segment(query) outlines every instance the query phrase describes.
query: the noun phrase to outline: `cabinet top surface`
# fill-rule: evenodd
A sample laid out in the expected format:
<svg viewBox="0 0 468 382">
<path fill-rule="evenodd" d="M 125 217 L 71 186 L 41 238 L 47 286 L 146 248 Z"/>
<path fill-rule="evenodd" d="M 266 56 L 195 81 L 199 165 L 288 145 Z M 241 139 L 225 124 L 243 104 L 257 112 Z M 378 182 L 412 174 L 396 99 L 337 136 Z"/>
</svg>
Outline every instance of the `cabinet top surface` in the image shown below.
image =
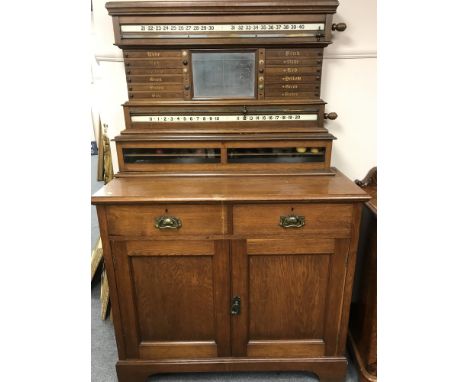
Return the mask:
<svg viewBox="0 0 468 382">
<path fill-rule="evenodd" d="M 298 175 L 276 176 L 188 176 L 166 177 L 159 176 L 143 177 L 126 177 L 114 179 L 92 196 L 92 204 L 172 202 L 235 202 L 306 201 L 366 201 L 370 199 L 366 192 L 356 185 L 336 169 L 336 176 L 310 176 Z"/>
<path fill-rule="evenodd" d="M 209 0 L 174 0 L 170 1 L 160 0 L 155 1 L 115 1 L 106 3 L 106 7 L 110 14 L 136 14 L 149 13 L 163 9 L 171 10 L 174 12 L 181 8 L 198 8 L 216 8 L 218 12 L 223 9 L 230 10 L 244 8 L 254 9 L 263 8 L 280 8 L 287 11 L 293 11 L 299 9 L 308 10 L 318 10 L 322 12 L 334 12 L 339 4 L 338 0 L 291 0 L 287 1 L 283 0 L 241 0 L 231 1 Z M 272 13 L 280 9 L 272 9 Z"/>
</svg>

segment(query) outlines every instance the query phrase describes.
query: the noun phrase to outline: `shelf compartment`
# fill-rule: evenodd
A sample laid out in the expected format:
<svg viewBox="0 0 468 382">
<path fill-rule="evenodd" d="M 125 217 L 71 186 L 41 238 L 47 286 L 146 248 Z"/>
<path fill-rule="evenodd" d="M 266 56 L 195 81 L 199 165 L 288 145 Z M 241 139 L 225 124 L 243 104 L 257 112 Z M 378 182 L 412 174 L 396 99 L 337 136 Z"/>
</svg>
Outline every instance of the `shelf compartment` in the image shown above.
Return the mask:
<svg viewBox="0 0 468 382">
<path fill-rule="evenodd" d="M 326 147 L 279 147 L 263 147 L 261 148 L 229 148 L 227 152 L 228 163 L 312 163 L 324 163 L 326 159 Z"/>
<path fill-rule="evenodd" d="M 123 160 L 125 164 L 207 164 L 220 163 L 221 159 L 221 153 L 219 148 L 155 148 L 148 147 L 144 148 L 122 148 Z"/>
<path fill-rule="evenodd" d="M 179 173 L 189 174 L 204 173 L 252 172 L 275 173 L 279 171 L 288 171 L 289 173 L 309 171 L 329 171 L 333 137 L 330 133 L 326 135 L 308 134 L 299 139 L 290 139 L 286 136 L 266 139 L 260 139 L 258 135 L 232 137 L 216 135 L 211 138 L 192 135 L 188 136 L 159 136 L 160 138 L 143 138 L 138 135 L 123 135 L 115 138 L 120 172 L 129 173 L 153 172 L 158 174 Z"/>
</svg>

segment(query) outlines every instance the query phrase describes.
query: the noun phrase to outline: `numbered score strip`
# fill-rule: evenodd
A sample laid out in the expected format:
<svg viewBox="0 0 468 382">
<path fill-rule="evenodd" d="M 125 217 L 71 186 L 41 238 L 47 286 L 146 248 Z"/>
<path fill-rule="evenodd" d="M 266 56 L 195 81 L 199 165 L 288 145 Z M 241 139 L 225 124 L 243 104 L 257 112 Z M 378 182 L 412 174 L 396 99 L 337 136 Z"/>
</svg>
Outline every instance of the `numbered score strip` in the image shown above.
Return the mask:
<svg viewBox="0 0 468 382">
<path fill-rule="evenodd" d="M 188 24 L 166 25 L 159 24 L 147 25 L 121 25 L 121 33 L 138 33 L 173 32 L 203 32 L 207 33 L 226 32 L 269 32 L 286 31 L 290 32 L 323 31 L 325 27 L 324 23 L 285 24 L 284 24 L 275 23 L 271 24 Z"/>
<path fill-rule="evenodd" d="M 175 115 L 147 115 L 131 116 L 131 122 L 172 123 L 182 123 L 205 122 L 246 122 L 269 121 L 316 121 L 318 117 L 317 114 L 254 114 L 250 115 Z"/>
</svg>

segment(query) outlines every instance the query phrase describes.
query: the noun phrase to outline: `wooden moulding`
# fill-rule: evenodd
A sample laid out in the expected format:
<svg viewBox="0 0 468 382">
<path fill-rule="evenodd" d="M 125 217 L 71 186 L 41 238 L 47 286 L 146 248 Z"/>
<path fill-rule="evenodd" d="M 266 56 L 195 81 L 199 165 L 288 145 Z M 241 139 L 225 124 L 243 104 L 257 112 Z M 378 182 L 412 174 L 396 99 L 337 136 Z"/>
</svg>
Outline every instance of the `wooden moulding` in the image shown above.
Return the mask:
<svg viewBox="0 0 468 382">
<path fill-rule="evenodd" d="M 197 141 L 208 142 L 237 142 L 252 141 L 254 140 L 259 142 L 268 141 L 279 141 L 284 142 L 288 140 L 332 140 L 337 139 L 326 131 L 323 133 L 303 133 L 291 135 L 292 134 L 227 134 L 192 134 L 176 135 L 156 134 L 152 135 L 132 134 L 128 133 L 124 135 L 116 136 L 114 140 L 117 142 L 149 142 L 164 141 L 171 142 L 188 141 L 193 142 Z"/>
<path fill-rule="evenodd" d="M 168 373 L 207 372 L 244 372 L 248 371 L 252 372 L 263 371 L 301 371 L 315 374 L 320 378 L 320 382 L 342 382 L 346 376 L 347 362 L 346 357 L 327 357 L 325 358 L 308 358 L 272 359 L 260 358 L 225 358 L 205 359 L 191 360 L 193 359 L 170 361 L 118 361 L 116 366 L 119 382 L 145 382 L 149 376 L 156 374 Z"/>
<path fill-rule="evenodd" d="M 314 1 L 300 0 L 290 0 L 286 2 L 281 0 L 259 0 L 255 1 L 247 0 L 241 0 L 234 2 L 230 2 L 215 0 L 197 1 L 197 6 L 195 9 L 192 1 L 157 1 L 139 2 L 135 1 L 117 2 L 110 2 L 106 3 L 106 7 L 110 15 L 114 16 L 121 15 L 170 15 L 185 14 L 189 15 L 216 14 L 224 13 L 231 14 L 244 14 L 257 13 L 264 14 L 267 8 L 271 14 L 312 13 L 335 13 L 339 3 L 337 0 L 318 0 Z"/>
<path fill-rule="evenodd" d="M 246 0 L 232 2 L 207 0 L 209 1 L 197 1 L 196 7 L 191 1 L 116 2 L 111 2 L 106 4 L 109 13 L 113 18 L 115 41 L 120 48 L 154 45 L 165 46 L 169 47 L 179 45 L 204 46 L 208 44 L 212 47 L 221 47 L 227 45 L 246 45 L 305 44 L 318 47 L 325 46 L 331 43 L 331 17 L 335 12 L 339 3 L 335 0 L 318 0 L 314 1 L 296 0 L 289 1 L 267 0 L 252 1 Z M 260 36 L 251 36 L 247 38 L 240 33 L 238 37 L 228 32 L 214 34 L 208 38 L 192 36 L 173 38 L 158 34 L 142 38 L 138 32 L 122 33 L 120 26 L 140 23 L 149 25 L 154 24 L 214 24 L 223 23 L 232 24 L 232 16 L 236 17 L 235 23 L 247 24 L 254 23 L 324 23 L 323 33 L 318 35 L 296 35 L 292 34 L 277 35 L 273 38 L 264 38 Z M 264 13 L 268 8 L 268 14 Z"/>
</svg>

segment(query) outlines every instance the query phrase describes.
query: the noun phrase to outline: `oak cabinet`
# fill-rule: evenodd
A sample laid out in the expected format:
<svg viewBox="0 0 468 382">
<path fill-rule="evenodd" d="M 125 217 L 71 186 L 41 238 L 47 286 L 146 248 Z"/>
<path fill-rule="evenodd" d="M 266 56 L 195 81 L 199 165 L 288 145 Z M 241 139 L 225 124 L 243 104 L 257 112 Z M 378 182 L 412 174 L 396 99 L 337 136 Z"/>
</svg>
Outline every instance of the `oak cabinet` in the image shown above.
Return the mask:
<svg viewBox="0 0 468 382">
<path fill-rule="evenodd" d="M 123 105 L 125 128 L 115 139 L 119 170 L 114 179 L 92 197 L 98 212 L 119 357 L 117 364 L 118 382 L 143 382 L 152 374 L 191 372 L 280 371 L 302 371 L 317 374 L 322 382 L 343 382 L 348 362 L 344 354 L 361 207 L 369 196 L 331 165 L 333 137 L 325 125 L 338 117 L 320 97 L 324 49 L 332 42 L 332 32 L 343 31 L 347 25 L 332 23 L 339 2 L 335 0 L 267 0 L 228 2 L 210 0 L 194 1 L 112 2 L 105 4 L 113 21 L 115 44 L 122 49 L 129 100 Z"/>
<path fill-rule="evenodd" d="M 257 178 L 244 179 L 243 184 L 233 188 L 237 178 L 187 179 L 202 200 L 173 203 L 161 202 L 163 190 L 140 178 L 117 178 L 92 198 L 97 206 L 111 291 L 112 306 L 120 360 L 117 364 L 119 381 L 145 381 L 148 376 L 162 372 L 209 371 L 300 370 L 316 373 L 324 381 L 338 381 L 345 377 L 347 361 L 343 357 L 361 203 L 366 197 L 354 184 L 355 200 L 349 199 L 314 202 L 285 200 L 266 203 L 252 201 L 252 184 Z M 225 192 L 224 196 L 243 193 L 250 200 L 243 202 L 204 202 L 202 187 L 209 191 L 213 181 Z M 269 186 L 272 192 L 285 185 L 279 178 L 271 178 Z M 141 198 L 123 202 L 122 197 L 128 194 L 128 186 Z M 338 173 L 326 181 L 330 184 L 343 181 L 344 177 Z M 154 203 L 146 192 L 151 192 L 159 201 Z M 329 197 L 330 187 L 325 187 L 325 198 Z M 178 199 L 184 187 L 179 183 Z M 315 187 L 308 179 L 307 187 Z M 316 184 L 324 180 L 318 176 Z"/>
</svg>

